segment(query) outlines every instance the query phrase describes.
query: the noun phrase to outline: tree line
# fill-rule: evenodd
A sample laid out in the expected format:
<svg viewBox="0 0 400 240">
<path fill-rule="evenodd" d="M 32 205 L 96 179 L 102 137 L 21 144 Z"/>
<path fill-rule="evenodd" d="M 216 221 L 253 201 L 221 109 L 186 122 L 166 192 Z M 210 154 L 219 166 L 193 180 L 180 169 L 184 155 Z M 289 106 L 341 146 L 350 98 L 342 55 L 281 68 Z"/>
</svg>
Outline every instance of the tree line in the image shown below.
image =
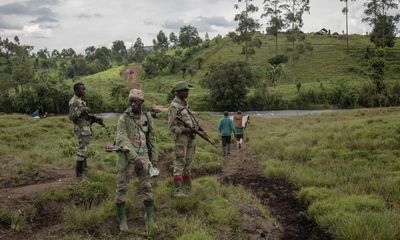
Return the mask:
<svg viewBox="0 0 400 240">
<path fill-rule="evenodd" d="M 193 74 L 185 63 L 186 59 L 198 50 L 199 43 L 205 47 L 210 41 L 207 33 L 204 40 L 200 37 L 195 27 L 189 25 L 181 27 L 178 37 L 173 32 L 169 36 L 169 40 L 161 29 L 153 41 L 152 49 L 146 48 L 139 37 L 129 49 L 121 39 L 113 42 L 111 48 L 90 46 L 85 49 L 83 53 L 78 53 L 72 48 L 63 49 L 59 51 L 55 49 L 51 51 L 46 48 L 34 52 L 33 46 L 21 44 L 17 36 L 12 39 L 0 38 L 0 86 L 3 90 L 0 94 L 0 112 L 20 112 L 27 113 L 31 112 L 39 107 L 47 112 L 62 113 L 68 112 L 68 102 L 71 92 L 65 80 L 78 78 L 82 76 L 94 74 L 108 69 L 113 66 L 126 65 L 134 62 L 143 64 L 147 76 L 154 76 L 167 66 L 171 72 L 183 71 L 183 75 L 189 73 Z M 164 53 L 171 48 L 176 49 L 177 57 L 169 57 Z"/>
</svg>

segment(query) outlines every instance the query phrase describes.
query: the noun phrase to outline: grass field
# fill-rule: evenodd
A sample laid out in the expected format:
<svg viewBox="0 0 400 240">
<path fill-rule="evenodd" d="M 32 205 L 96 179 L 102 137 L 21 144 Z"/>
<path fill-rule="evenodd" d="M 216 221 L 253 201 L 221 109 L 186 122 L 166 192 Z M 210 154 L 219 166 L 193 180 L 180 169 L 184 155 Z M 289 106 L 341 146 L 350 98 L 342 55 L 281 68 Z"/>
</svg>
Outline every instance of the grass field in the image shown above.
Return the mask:
<svg viewBox="0 0 400 240">
<path fill-rule="evenodd" d="M 113 118 L 105 120 L 109 132 L 94 124 L 94 135 L 91 142 L 88 160 L 91 173 L 89 181 L 77 182 L 55 189 L 51 189 L 40 193 L 31 201 L 16 202 L 12 205 L 0 204 L 0 229 L 9 228 L 19 236 L 24 236 L 30 232 L 37 233 L 37 219 L 59 219 L 62 229 L 53 236 L 59 239 L 101 239 L 118 238 L 116 222 L 114 193 L 116 181 L 116 154 L 105 154 L 104 147 L 107 143 L 112 143 L 117 119 Z M 159 239 L 167 238 L 178 239 L 217 239 L 220 235 L 230 239 L 246 239 L 246 235 L 240 231 L 240 222 L 246 217 L 240 212 L 242 207 L 250 207 L 261 213 L 264 218 L 272 219 L 258 200 L 242 187 L 222 186 L 216 177 L 203 177 L 195 179 L 193 194 L 187 200 L 177 201 L 172 197 L 172 185 L 170 179 L 160 179 L 155 190 L 155 197 L 158 228 L 148 237 Z M 2 137 L 0 141 L 0 154 L 2 163 L 0 183 L 5 187 L 11 188 L 33 183 L 45 177 L 49 169 L 73 169 L 75 162 L 75 138 L 72 132 L 72 125 L 66 116 L 51 117 L 43 119 L 33 119 L 27 116 L 14 114 L 16 115 L 0 115 L 0 132 Z M 197 152 L 192 168 L 215 172 L 222 168 L 219 150 L 198 139 Z M 155 121 L 157 138 L 161 157 L 173 154 L 174 145 L 172 136 L 166 127 L 166 115 L 161 114 Z M 132 236 L 144 236 L 145 229 L 142 223 L 143 215 L 142 203 L 135 197 L 129 197 L 128 206 L 128 214 L 130 221 L 134 226 Z M 216 119 L 207 115 L 200 115 L 199 119 L 204 128 L 208 130 L 213 141 L 217 143 L 217 136 L 214 130 Z M 136 179 L 130 187 L 130 196 L 134 195 L 138 183 Z M 47 225 L 39 226 L 45 229 Z M 52 224 L 46 220 L 45 224 Z"/>
<path fill-rule="evenodd" d="M 298 197 L 309 203 L 308 213 L 322 226 L 328 229 L 338 239 L 400 239 L 400 164 L 399 160 L 400 154 L 400 108 L 388 108 L 386 109 L 367 109 L 354 110 L 346 112 L 277 119 L 252 119 L 252 126 L 247 133 L 250 139 L 250 148 L 261 157 L 266 176 L 287 178 L 300 187 Z"/>
</svg>

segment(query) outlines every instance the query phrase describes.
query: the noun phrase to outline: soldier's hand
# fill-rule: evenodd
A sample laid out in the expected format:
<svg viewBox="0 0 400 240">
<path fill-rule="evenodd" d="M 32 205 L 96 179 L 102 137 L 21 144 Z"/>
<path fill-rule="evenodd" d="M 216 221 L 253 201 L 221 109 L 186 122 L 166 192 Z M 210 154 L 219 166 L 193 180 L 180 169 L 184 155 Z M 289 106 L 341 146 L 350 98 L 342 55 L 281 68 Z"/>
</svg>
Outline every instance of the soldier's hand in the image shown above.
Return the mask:
<svg viewBox="0 0 400 240">
<path fill-rule="evenodd" d="M 139 175 L 140 172 L 143 168 L 143 164 L 141 159 L 139 157 L 137 160 L 136 158 L 134 169 L 135 167 L 135 172 Z"/>
<path fill-rule="evenodd" d="M 125 146 L 121 148 L 120 151 L 125 153 L 130 151 L 128 147 Z"/>
<path fill-rule="evenodd" d="M 155 161 L 151 162 L 153 167 L 156 168 L 157 168 L 157 162 L 153 162 Z"/>
</svg>

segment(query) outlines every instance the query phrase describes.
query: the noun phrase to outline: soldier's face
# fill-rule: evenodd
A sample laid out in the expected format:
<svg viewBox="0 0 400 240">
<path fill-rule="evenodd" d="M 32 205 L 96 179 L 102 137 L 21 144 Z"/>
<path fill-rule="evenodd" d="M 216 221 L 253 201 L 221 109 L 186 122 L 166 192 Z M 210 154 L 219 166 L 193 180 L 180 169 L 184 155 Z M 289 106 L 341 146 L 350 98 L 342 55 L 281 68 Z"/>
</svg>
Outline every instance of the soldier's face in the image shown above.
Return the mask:
<svg viewBox="0 0 400 240">
<path fill-rule="evenodd" d="M 86 90 L 85 86 L 83 85 L 79 85 L 78 90 L 77 88 L 77 93 L 76 93 L 78 97 L 82 97 L 85 96 Z"/>
<path fill-rule="evenodd" d="M 137 112 L 141 110 L 141 107 L 144 101 L 140 99 L 134 98 L 130 98 L 129 101 L 130 107 L 131 105 L 132 112 Z"/>
<path fill-rule="evenodd" d="M 189 90 L 187 89 L 183 90 L 181 90 L 177 92 L 177 96 L 181 99 L 185 99 L 187 98 L 189 94 Z"/>
</svg>

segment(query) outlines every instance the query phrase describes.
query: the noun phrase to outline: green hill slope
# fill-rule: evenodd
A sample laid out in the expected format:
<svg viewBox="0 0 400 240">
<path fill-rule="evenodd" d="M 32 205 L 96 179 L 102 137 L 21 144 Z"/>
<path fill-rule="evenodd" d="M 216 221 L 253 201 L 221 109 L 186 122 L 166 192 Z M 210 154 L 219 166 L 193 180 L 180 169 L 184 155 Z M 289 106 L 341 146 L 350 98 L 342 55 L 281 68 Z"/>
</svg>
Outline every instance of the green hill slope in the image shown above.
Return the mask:
<svg viewBox="0 0 400 240">
<path fill-rule="evenodd" d="M 346 40 L 340 36 L 326 36 L 307 34 L 305 42 L 310 43 L 313 49 L 312 51 L 305 51 L 294 64 L 287 49 L 291 47 L 284 34 L 279 36 L 278 44 L 279 48 L 278 53 L 289 55 L 289 61 L 286 65 L 287 73 L 276 86 L 272 86 L 267 73 L 270 67 L 268 60 L 276 55 L 274 37 L 258 34 L 254 37 L 261 40 L 262 44 L 260 48 L 255 48 L 256 53 L 249 56 L 249 63 L 252 69 L 260 76 L 260 80 L 267 83 L 268 94 L 275 103 L 270 108 L 284 109 L 289 108 L 326 108 L 335 105 L 326 100 L 321 100 L 321 91 L 330 91 L 336 87 L 344 84 L 343 89 L 353 88 L 358 90 L 370 81 L 367 54 L 374 51 L 374 47 L 367 36 L 354 35 L 350 36 L 350 51 L 346 53 Z M 187 58 L 186 63 L 192 74 L 186 74 L 185 80 L 194 85 L 195 89 L 191 93 L 189 101 L 195 110 L 210 110 L 206 100 L 209 91 L 201 87 L 200 84 L 212 64 L 218 62 L 244 61 L 245 57 L 241 52 L 242 46 L 233 42 L 229 37 L 212 39 L 210 46 L 206 48 L 202 48 Z M 123 96 L 117 101 L 111 94 L 112 89 L 118 85 L 124 85 L 125 81 L 119 73 L 125 68 L 121 66 L 93 75 L 78 79 L 88 85 L 89 91 L 96 93 L 92 100 L 101 96 L 102 102 L 96 104 L 101 111 L 119 110 L 124 106 Z M 160 105 L 168 106 L 168 96 L 175 82 L 183 79 L 182 71 L 172 74 L 166 68 L 157 75 L 152 77 L 142 75 L 148 105 L 160 104 Z M 385 81 L 388 86 L 400 84 L 400 38 L 393 49 L 386 49 L 385 66 Z M 167 54 L 171 56 L 175 56 L 176 52 L 173 48 Z M 356 107 L 358 104 L 348 104 L 340 107 Z M 296 86 L 298 82 L 302 84 L 299 92 Z M 198 59 L 203 60 L 199 68 Z M 250 89 L 251 96 L 254 89 Z M 309 101 L 304 104 L 300 101 Z M 363 93 L 357 93 L 355 97 Z"/>
<path fill-rule="evenodd" d="M 305 41 L 311 44 L 313 51 L 308 51 L 300 55 L 299 59 L 293 63 L 290 57 L 287 66 L 287 75 L 275 87 L 271 86 L 267 73 L 269 66 L 268 60 L 275 55 L 275 38 L 268 36 L 259 34 L 254 37 L 259 38 L 262 42 L 261 48 L 255 48 L 256 54 L 249 56 L 249 63 L 252 68 L 261 75 L 261 80 L 267 82 L 270 93 L 276 94 L 282 97 L 283 100 L 292 100 L 298 97 L 298 91 L 296 87 L 296 82 L 301 82 L 301 88 L 304 92 L 310 89 L 318 89 L 322 86 L 328 90 L 341 83 L 345 82 L 357 86 L 369 80 L 369 72 L 368 61 L 365 57 L 368 51 L 373 52 L 375 48 L 367 36 L 353 35 L 350 38 L 350 50 L 348 54 L 346 51 L 346 42 L 344 38 L 340 36 L 324 36 L 307 34 Z M 207 90 L 203 89 L 198 85 L 202 80 L 209 69 L 210 65 L 216 62 L 226 62 L 240 60 L 245 61 L 245 56 L 240 54 L 242 46 L 232 42 L 229 37 L 211 41 L 210 47 L 201 49 L 188 59 L 188 64 L 195 73 L 193 77 L 187 74 L 186 80 L 195 85 L 196 89 L 192 93 L 193 102 L 197 103 L 201 98 L 207 94 Z M 156 95 L 161 101 L 165 103 L 166 95 L 172 87 L 174 82 L 182 79 L 182 73 L 170 74 L 164 72 L 153 78 L 146 79 L 146 91 Z M 400 41 L 398 38 L 395 47 L 387 50 L 385 66 L 385 81 L 391 84 L 400 80 Z M 292 45 L 286 39 L 286 35 L 279 35 L 279 54 L 289 54 L 285 50 Z M 203 59 L 201 68 L 198 68 L 197 58 Z M 201 110 L 206 108 L 199 107 Z"/>
</svg>

